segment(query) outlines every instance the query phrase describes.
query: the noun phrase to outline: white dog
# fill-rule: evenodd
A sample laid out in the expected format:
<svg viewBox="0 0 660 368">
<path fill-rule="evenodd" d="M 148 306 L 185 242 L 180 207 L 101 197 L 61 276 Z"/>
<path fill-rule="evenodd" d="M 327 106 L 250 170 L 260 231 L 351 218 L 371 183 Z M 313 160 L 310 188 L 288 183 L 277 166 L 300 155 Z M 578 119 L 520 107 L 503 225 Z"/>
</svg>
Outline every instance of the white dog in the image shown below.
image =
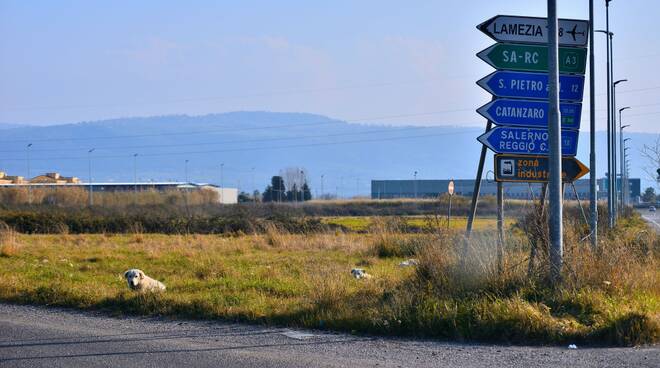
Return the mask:
<svg viewBox="0 0 660 368">
<path fill-rule="evenodd" d="M 164 284 L 160 282 L 145 275 L 144 271 L 137 269 L 130 269 L 125 272 L 124 275 L 128 283 L 129 288 L 133 290 L 142 292 L 149 291 L 164 291 L 166 288 Z"/>
</svg>

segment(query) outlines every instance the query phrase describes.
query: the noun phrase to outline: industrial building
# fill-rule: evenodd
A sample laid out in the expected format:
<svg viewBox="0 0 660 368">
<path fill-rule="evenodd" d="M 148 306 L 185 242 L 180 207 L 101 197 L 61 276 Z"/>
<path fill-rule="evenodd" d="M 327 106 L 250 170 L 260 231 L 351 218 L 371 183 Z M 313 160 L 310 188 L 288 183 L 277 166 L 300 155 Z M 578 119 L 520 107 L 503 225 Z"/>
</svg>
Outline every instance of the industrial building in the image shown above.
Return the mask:
<svg viewBox="0 0 660 368">
<path fill-rule="evenodd" d="M 20 176 L 8 176 L 4 172 L 0 172 L 0 187 L 9 188 L 64 188 L 77 187 L 86 190 L 91 190 L 96 193 L 101 192 L 157 191 L 178 190 L 212 190 L 218 193 L 218 202 L 224 204 L 234 204 L 238 203 L 238 189 L 234 188 L 221 188 L 213 184 L 203 183 L 171 182 L 121 182 L 117 183 L 113 182 L 85 183 L 74 177 L 66 177 L 62 176 L 58 173 L 46 173 L 27 180 Z"/>
<path fill-rule="evenodd" d="M 371 199 L 408 198 L 433 198 L 447 192 L 450 180 L 371 180 Z M 504 191 L 506 198 L 521 199 L 539 198 L 542 184 L 514 183 L 504 183 Z M 575 191 L 579 199 L 589 199 L 589 179 L 581 179 L 574 182 L 574 187 L 568 184 L 565 189 L 565 199 L 575 199 Z M 473 196 L 475 180 L 471 179 L 459 179 L 454 181 L 454 195 Z M 496 196 L 497 182 L 483 179 L 479 196 Z M 630 200 L 637 201 L 641 194 L 641 182 L 639 178 L 629 178 Z M 598 192 L 598 198 L 606 198 L 607 179 L 603 178 L 597 180 Z"/>
</svg>

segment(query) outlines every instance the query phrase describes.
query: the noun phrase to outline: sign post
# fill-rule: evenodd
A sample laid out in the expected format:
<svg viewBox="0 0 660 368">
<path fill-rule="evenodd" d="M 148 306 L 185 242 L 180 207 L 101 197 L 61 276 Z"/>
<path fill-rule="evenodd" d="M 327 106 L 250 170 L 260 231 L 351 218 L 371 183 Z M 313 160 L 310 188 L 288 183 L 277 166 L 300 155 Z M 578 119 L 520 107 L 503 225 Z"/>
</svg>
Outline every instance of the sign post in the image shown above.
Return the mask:
<svg viewBox="0 0 660 368">
<path fill-rule="evenodd" d="M 454 183 L 453 179 L 449 182 L 448 186 L 448 190 L 449 198 L 448 207 L 447 224 L 447 228 L 449 231 L 450 225 L 451 210 L 452 204 L 452 198 L 454 194 Z"/>
<path fill-rule="evenodd" d="M 548 121 L 549 143 L 549 204 L 550 252 L 550 278 L 555 284 L 560 281 L 563 262 L 563 226 L 562 221 L 563 217 L 562 198 L 563 192 L 561 176 L 562 168 L 562 142 L 559 112 L 560 88 L 560 79 L 558 65 L 559 24 L 558 24 L 556 0 L 547 0 L 548 16 L 548 59 L 549 71 L 548 76 L 549 98 L 549 117 Z M 584 35 L 584 41 L 586 44 L 586 28 L 582 31 Z"/>
<path fill-rule="evenodd" d="M 547 0 L 548 18 L 502 15 L 497 15 L 478 25 L 478 29 L 498 42 L 477 54 L 479 58 L 495 68 L 493 72 L 476 83 L 494 97 L 491 101 L 476 111 L 487 119 L 487 130 L 477 139 L 483 145 L 465 238 L 469 237 L 476 210 L 486 147 L 495 153 L 495 178 L 497 182 L 498 220 L 498 268 L 502 270 L 504 236 L 503 221 L 504 182 L 532 182 L 543 183 L 549 190 L 551 245 L 550 256 L 552 281 L 558 281 L 561 273 L 562 255 L 561 221 L 562 217 L 562 182 L 571 183 L 590 171 L 576 158 L 583 96 L 587 54 L 586 46 L 591 32 L 591 22 L 583 20 L 557 19 L 556 0 Z M 531 255 L 530 268 L 533 263 L 534 248 Z"/>
</svg>

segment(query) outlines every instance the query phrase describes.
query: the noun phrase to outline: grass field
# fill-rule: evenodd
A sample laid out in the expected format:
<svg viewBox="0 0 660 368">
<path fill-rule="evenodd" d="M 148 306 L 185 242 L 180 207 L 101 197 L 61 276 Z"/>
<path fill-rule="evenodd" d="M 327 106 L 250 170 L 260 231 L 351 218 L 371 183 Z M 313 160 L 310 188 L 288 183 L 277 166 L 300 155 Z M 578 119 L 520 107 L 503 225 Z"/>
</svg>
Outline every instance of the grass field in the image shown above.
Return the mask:
<svg viewBox="0 0 660 368">
<path fill-rule="evenodd" d="M 0 235 L 0 300 L 105 310 L 112 313 L 154 315 L 190 318 L 220 319 L 380 334 L 421 336 L 445 339 L 532 343 L 601 343 L 619 345 L 634 345 L 658 342 L 660 338 L 660 268 L 658 264 L 658 237 L 633 217 L 611 233 L 603 234 L 602 250 L 595 255 L 581 239 L 580 226 L 568 226 L 566 238 L 566 265 L 563 285 L 557 288 L 548 287 L 543 278 L 544 270 L 541 265 L 528 275 L 527 258 L 531 231 L 508 231 L 503 270 L 498 272 L 493 235 L 488 231 L 475 234 L 465 264 L 458 261 L 462 242 L 456 232 L 400 233 L 391 219 L 373 219 L 367 233 L 342 233 L 289 234 L 274 228 L 264 234 L 239 236 L 130 234 L 120 235 L 23 235 L 5 228 Z M 163 281 L 169 289 L 164 294 L 137 294 L 128 290 L 121 273 L 130 268 L 141 268 L 149 275 Z M 363 268 L 374 278 L 358 280 L 351 277 L 350 271 L 354 266 Z M 412 256 L 420 262 L 416 267 L 399 267 L 400 262 Z"/>
<path fill-rule="evenodd" d="M 339 216 L 335 217 L 323 217 L 322 220 L 325 224 L 339 225 L 343 226 L 353 231 L 367 231 L 374 223 L 374 221 L 378 221 L 382 219 L 381 217 L 367 216 Z M 401 218 L 410 226 L 422 229 L 428 229 L 447 226 L 447 218 L 443 216 L 438 217 L 432 216 L 405 216 Z M 496 218 L 490 217 L 477 217 L 473 224 L 473 230 L 496 230 L 497 222 Z M 449 221 L 449 229 L 460 230 L 465 229 L 467 222 L 467 217 L 451 217 Z M 508 227 L 515 223 L 515 219 L 506 217 L 504 225 Z"/>
</svg>

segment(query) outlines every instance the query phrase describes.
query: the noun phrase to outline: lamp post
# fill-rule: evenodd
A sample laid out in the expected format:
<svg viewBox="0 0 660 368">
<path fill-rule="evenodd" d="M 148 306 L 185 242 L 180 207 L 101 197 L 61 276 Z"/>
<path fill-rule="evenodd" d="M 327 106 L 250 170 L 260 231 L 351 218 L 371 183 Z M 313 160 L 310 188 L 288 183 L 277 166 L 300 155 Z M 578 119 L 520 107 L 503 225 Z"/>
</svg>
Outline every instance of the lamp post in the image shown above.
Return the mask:
<svg viewBox="0 0 660 368">
<path fill-rule="evenodd" d="M 224 178 L 223 174 L 224 168 L 224 163 L 221 163 L 220 166 L 220 171 L 221 177 L 220 186 L 223 190 L 224 189 L 224 185 L 223 182 Z"/>
<path fill-rule="evenodd" d="M 418 171 L 414 171 L 413 175 L 414 177 L 414 197 L 416 200 L 417 196 L 417 177 Z"/>
<path fill-rule="evenodd" d="M 620 191 L 621 193 L 620 204 L 620 208 L 623 209 L 624 205 L 624 187 L 623 189 L 624 183 L 623 179 L 624 177 L 624 159 L 623 155 L 624 151 L 623 142 L 623 129 L 631 125 L 622 125 L 622 112 L 625 110 L 630 109 L 630 105 L 619 109 L 618 108 L 619 116 L 619 153 L 620 157 L 619 159 L 620 165 L 619 163 L 621 182 L 622 187 Z M 615 87 L 617 82 L 621 82 L 626 80 L 623 80 L 615 82 Z"/>
<path fill-rule="evenodd" d="M 612 155 L 613 159 L 612 163 L 614 176 L 614 184 L 613 184 L 615 203 L 614 207 L 615 221 L 618 219 L 619 215 L 618 211 L 620 207 L 619 196 L 619 183 L 616 179 L 620 176 L 619 171 L 619 166 L 617 163 L 617 156 L 620 154 L 616 146 L 620 145 L 617 141 L 617 134 L 616 113 L 617 109 L 616 98 L 616 87 L 619 83 L 626 82 L 628 79 L 621 79 L 612 83 Z M 613 56 L 612 57 L 612 74 L 613 72 Z M 610 51 L 613 55 L 613 50 L 611 46 Z"/>
<path fill-rule="evenodd" d="M 595 31 L 606 35 L 606 58 L 607 62 L 606 66 L 607 72 L 607 131 L 608 181 L 608 218 L 610 229 L 614 226 L 614 187 L 612 155 L 612 88 L 611 48 L 613 33 L 609 31 L 609 2 L 612 0 L 606 0 L 606 30 L 597 30 Z M 595 96 L 591 96 L 593 99 Z"/>
<path fill-rule="evenodd" d="M 30 150 L 33 144 L 29 143 L 26 147 L 27 163 L 27 175 L 26 180 L 27 178 L 28 196 L 28 203 L 31 204 L 32 202 L 31 184 L 30 175 L 31 177 L 30 168 Z"/>
<path fill-rule="evenodd" d="M 92 164 L 91 155 L 95 150 L 95 148 L 92 148 L 88 150 L 88 169 L 89 189 L 89 207 L 93 206 L 93 195 L 92 174 Z"/>
<path fill-rule="evenodd" d="M 624 147 L 624 171 L 625 175 L 624 190 L 625 188 L 624 200 L 626 204 L 629 204 L 629 196 L 630 191 L 629 184 L 629 165 L 628 156 L 627 152 L 630 147 L 626 147 L 626 142 L 630 141 L 632 139 L 630 138 L 625 138 L 622 143 Z"/>
<path fill-rule="evenodd" d="M 137 159 L 138 153 L 134 153 L 133 155 L 134 171 L 134 204 L 137 204 Z"/>
<path fill-rule="evenodd" d="M 187 158 L 185 161 L 185 170 L 184 168 L 185 174 L 185 178 L 186 186 L 189 182 L 188 171 L 188 165 L 189 161 Z"/>
<path fill-rule="evenodd" d="M 325 198 L 324 197 L 324 174 L 321 174 L 321 199 Z"/>
</svg>

